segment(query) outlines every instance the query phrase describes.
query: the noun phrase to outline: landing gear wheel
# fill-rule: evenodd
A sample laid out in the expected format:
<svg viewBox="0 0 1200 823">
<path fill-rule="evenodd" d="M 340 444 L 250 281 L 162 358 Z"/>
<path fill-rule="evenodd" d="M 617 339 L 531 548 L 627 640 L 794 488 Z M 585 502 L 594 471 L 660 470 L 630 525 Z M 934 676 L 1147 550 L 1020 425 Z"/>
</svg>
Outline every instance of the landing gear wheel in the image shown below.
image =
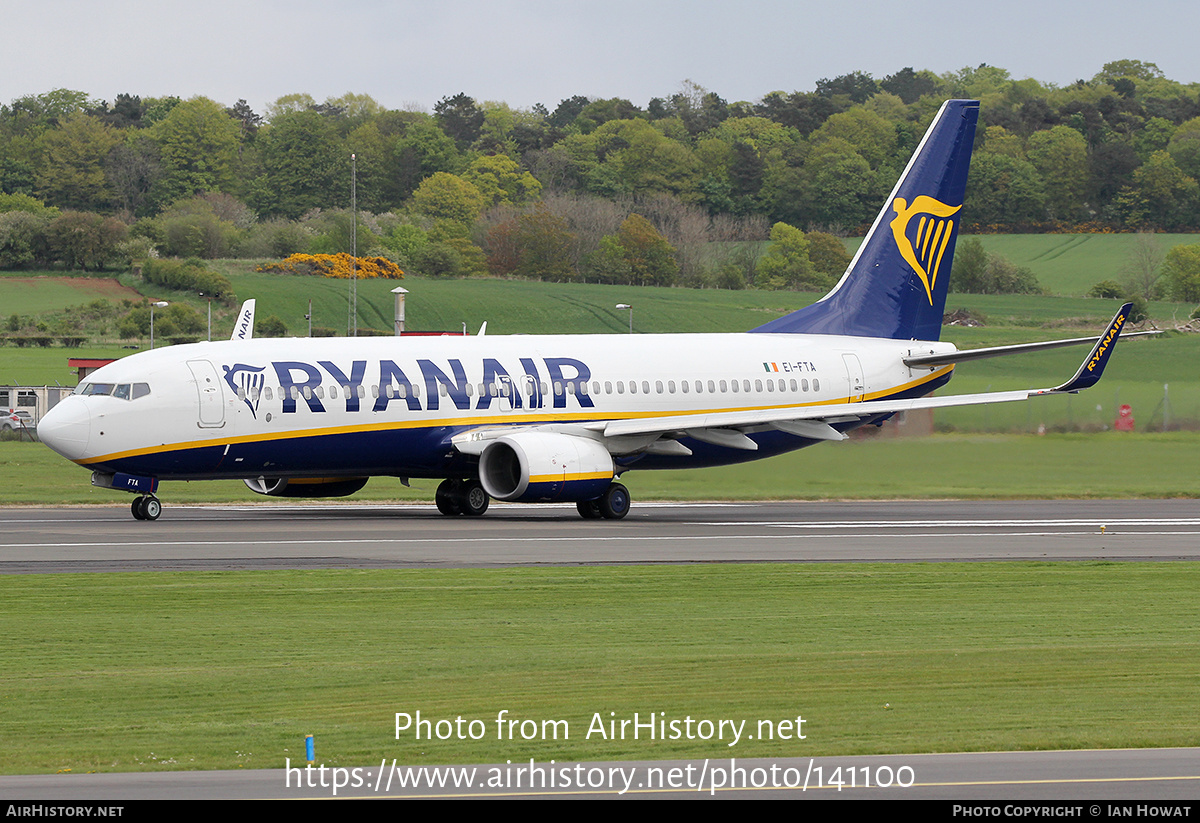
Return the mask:
<svg viewBox="0 0 1200 823">
<path fill-rule="evenodd" d="M 614 482 L 608 488 L 599 500 L 600 512 L 604 518 L 617 520 L 623 518 L 628 514 L 631 504 L 631 500 L 628 490 L 622 484 Z"/>
<path fill-rule="evenodd" d="M 577 509 L 581 517 L 585 519 L 597 519 L 603 516 L 601 511 L 600 500 L 595 500 L 581 501 L 577 502 Z"/>
<path fill-rule="evenodd" d="M 459 487 L 457 499 L 458 507 L 462 514 L 469 516 L 481 516 L 487 511 L 490 501 L 490 497 L 478 480 L 465 480 Z"/>
<path fill-rule="evenodd" d="M 447 479 L 440 484 L 435 495 L 435 502 L 439 512 L 447 516 L 454 516 L 462 513 L 459 503 L 459 496 L 458 492 L 459 480 Z"/>
<path fill-rule="evenodd" d="M 158 519 L 161 514 L 162 508 L 161 502 L 156 497 L 146 497 L 142 509 L 144 515 L 144 519 L 154 521 Z"/>
<path fill-rule="evenodd" d="M 132 501 L 131 506 L 131 512 L 134 518 L 138 520 L 146 520 L 153 521 L 158 519 L 161 514 L 162 508 L 161 502 L 156 498 L 152 496 L 139 496 Z"/>
</svg>

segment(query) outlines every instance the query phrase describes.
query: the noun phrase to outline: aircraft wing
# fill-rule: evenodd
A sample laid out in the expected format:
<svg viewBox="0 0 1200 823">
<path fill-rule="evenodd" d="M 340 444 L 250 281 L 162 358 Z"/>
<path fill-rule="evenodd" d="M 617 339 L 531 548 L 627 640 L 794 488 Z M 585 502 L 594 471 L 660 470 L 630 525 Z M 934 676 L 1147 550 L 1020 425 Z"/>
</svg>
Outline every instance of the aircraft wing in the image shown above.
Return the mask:
<svg viewBox="0 0 1200 823">
<path fill-rule="evenodd" d="M 1128 303 L 1119 310 L 1070 380 L 1051 388 L 945 396 L 828 404 L 769 409 L 689 414 L 591 422 L 580 424 L 554 424 L 543 428 L 603 441 L 614 454 L 645 450 L 661 453 L 687 453 L 686 447 L 670 441 L 685 437 L 728 447 L 757 451 L 757 444 L 745 434 L 750 430 L 772 428 L 809 439 L 842 440 L 848 436 L 834 428 L 833 424 L 915 410 L 1022 401 L 1039 396 L 1078 392 L 1098 382 L 1120 335 L 1131 307 Z M 480 453 L 489 440 L 511 433 L 511 428 L 503 427 L 464 432 L 454 438 L 455 448 L 464 453 Z"/>
</svg>

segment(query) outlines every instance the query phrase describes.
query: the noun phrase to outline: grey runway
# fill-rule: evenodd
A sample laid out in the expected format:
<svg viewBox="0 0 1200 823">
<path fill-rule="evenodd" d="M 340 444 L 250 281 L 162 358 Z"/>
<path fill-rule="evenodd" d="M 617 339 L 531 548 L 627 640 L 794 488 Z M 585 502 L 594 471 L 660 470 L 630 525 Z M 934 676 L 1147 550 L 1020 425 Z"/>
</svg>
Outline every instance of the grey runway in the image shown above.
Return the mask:
<svg viewBox="0 0 1200 823">
<path fill-rule="evenodd" d="M 124 507 L 0 508 L 0 573 L 157 570 L 464 567 L 569 564 L 868 561 L 901 562 L 1013 560 L 1192 560 L 1200 558 L 1200 500 L 1096 500 L 1092 501 L 932 501 L 640 504 L 625 521 L 583 521 L 571 506 L 495 505 L 484 518 L 442 517 L 432 506 L 363 504 L 167 507 L 159 522 L 134 522 Z"/>
</svg>

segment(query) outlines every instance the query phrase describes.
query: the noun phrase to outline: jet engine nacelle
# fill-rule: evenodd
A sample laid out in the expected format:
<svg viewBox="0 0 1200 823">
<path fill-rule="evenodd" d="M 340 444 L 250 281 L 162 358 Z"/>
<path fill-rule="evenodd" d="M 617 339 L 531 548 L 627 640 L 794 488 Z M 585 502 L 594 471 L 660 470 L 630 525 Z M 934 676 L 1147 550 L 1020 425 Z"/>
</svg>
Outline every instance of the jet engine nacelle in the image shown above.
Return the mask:
<svg viewBox="0 0 1200 823">
<path fill-rule="evenodd" d="M 365 477 L 356 478 L 276 478 L 259 477 L 244 480 L 245 485 L 256 493 L 271 496 L 298 498 L 342 497 L 355 493 L 365 486 L 369 478 Z"/>
<path fill-rule="evenodd" d="M 479 466 L 480 480 L 485 490 L 494 498 L 505 501 L 554 501 L 574 502 L 598 499 L 612 482 L 614 474 L 613 460 L 606 448 L 598 442 L 586 438 L 548 432 L 527 432 L 503 436 L 493 441 L 481 452 Z"/>
</svg>

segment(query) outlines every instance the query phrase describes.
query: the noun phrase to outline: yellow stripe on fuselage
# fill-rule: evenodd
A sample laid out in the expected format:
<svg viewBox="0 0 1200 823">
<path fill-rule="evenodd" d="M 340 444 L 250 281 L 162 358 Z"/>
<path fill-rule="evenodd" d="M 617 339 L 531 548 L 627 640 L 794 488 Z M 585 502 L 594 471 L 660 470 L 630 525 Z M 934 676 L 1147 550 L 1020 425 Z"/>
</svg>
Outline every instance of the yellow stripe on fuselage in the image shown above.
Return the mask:
<svg viewBox="0 0 1200 823">
<path fill-rule="evenodd" d="M 810 408 L 854 402 L 848 396 L 810 403 L 683 410 L 661 410 L 600 415 L 595 412 L 520 414 L 516 412 L 495 412 L 488 416 L 455 417 L 397 422 L 386 422 L 302 429 L 283 432 L 268 432 L 224 438 L 188 441 L 123 451 L 73 461 L 82 466 L 157 453 L 270 441 L 282 441 L 335 435 L 425 428 L 468 427 L 486 425 L 526 425 L 543 423 L 611 421 L 726 413 Z M 862 401 L 883 399 L 924 385 L 952 371 L 953 365 L 940 368 L 918 379 L 884 390 L 863 395 Z"/>
</svg>

